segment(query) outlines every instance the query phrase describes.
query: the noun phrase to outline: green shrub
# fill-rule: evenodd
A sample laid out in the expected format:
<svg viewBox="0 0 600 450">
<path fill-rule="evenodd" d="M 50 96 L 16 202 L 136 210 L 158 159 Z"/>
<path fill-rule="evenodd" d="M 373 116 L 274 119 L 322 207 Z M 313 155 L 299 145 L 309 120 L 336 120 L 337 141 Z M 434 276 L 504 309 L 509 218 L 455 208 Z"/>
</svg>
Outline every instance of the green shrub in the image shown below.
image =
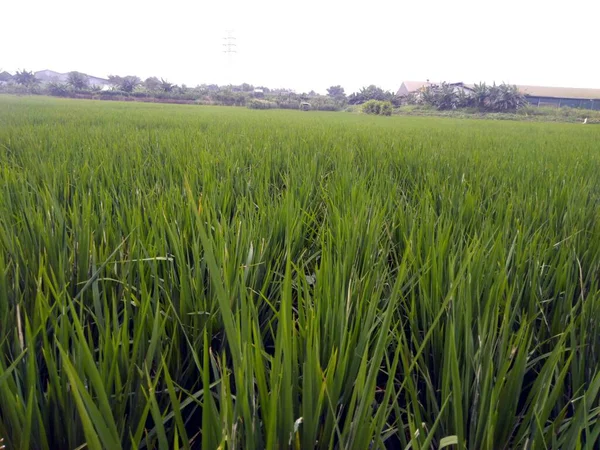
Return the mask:
<svg viewBox="0 0 600 450">
<path fill-rule="evenodd" d="M 113 97 L 129 97 L 130 93 L 124 91 L 118 90 L 109 90 L 107 91 L 102 91 L 101 96 L 110 98 Z"/>
<path fill-rule="evenodd" d="M 489 87 L 487 100 L 484 105 L 487 111 L 502 112 L 514 111 L 528 105 L 525 97 L 515 85 L 509 85 L 504 83 L 499 85 L 495 84 Z"/>
<path fill-rule="evenodd" d="M 0 86 L 0 92 L 8 94 L 19 95 L 31 95 L 40 94 L 44 91 L 37 85 L 27 86 L 11 82 L 12 83 L 5 84 Z"/>
<path fill-rule="evenodd" d="M 309 101 L 312 109 L 322 111 L 337 111 L 341 110 L 343 103 L 335 99 L 329 97 L 320 96 L 316 97 L 312 97 Z"/>
<path fill-rule="evenodd" d="M 362 112 L 367 114 L 376 115 L 380 115 L 389 116 L 392 114 L 393 108 L 392 103 L 388 101 L 370 100 L 362 105 Z"/>
<path fill-rule="evenodd" d="M 391 116 L 393 109 L 392 103 L 388 101 L 386 101 L 381 103 L 380 115 L 389 116 Z"/>
<path fill-rule="evenodd" d="M 277 103 L 265 100 L 257 99 L 252 99 L 247 102 L 246 106 L 251 109 L 263 109 L 261 110 L 272 109 L 277 108 Z"/>
<path fill-rule="evenodd" d="M 395 102 L 400 102 L 400 98 L 395 96 L 392 92 L 385 91 L 381 88 L 374 85 L 369 85 L 371 86 L 361 88 L 361 90 L 357 92 L 351 94 L 348 98 L 348 103 L 352 105 L 355 104 L 361 104 L 365 103 L 370 100 L 388 101 Z"/>
<path fill-rule="evenodd" d="M 366 113 L 367 114 L 379 115 L 381 107 L 380 105 L 380 101 L 376 100 L 369 100 L 362 105 L 362 112 Z"/>
<path fill-rule="evenodd" d="M 217 103 L 226 106 L 245 106 L 247 101 L 248 95 L 244 93 L 240 92 L 235 92 L 227 90 L 218 92 L 212 95 L 213 100 Z"/>
<path fill-rule="evenodd" d="M 318 104 L 312 107 L 315 109 L 319 111 L 339 111 L 340 109 L 337 105 L 324 103 L 326 104 Z"/>
<path fill-rule="evenodd" d="M 69 87 L 67 84 L 55 82 L 50 82 L 47 86 L 48 93 L 53 96 L 64 97 L 70 96 L 70 92 Z"/>
<path fill-rule="evenodd" d="M 450 110 L 469 106 L 473 100 L 473 98 L 465 93 L 462 88 L 452 84 L 442 83 L 439 85 L 433 85 L 427 86 L 421 91 L 420 98 L 422 103 L 440 110 Z"/>
<path fill-rule="evenodd" d="M 299 109 L 300 107 L 300 103 L 299 101 L 287 100 L 278 100 L 276 103 L 278 108 L 283 109 Z"/>
</svg>

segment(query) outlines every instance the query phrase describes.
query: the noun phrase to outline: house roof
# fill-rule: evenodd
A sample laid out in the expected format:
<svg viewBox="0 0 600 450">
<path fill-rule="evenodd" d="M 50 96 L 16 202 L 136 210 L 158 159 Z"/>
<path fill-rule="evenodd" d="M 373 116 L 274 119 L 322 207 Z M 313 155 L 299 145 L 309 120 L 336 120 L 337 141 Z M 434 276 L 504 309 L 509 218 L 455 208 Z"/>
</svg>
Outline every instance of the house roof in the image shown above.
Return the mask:
<svg viewBox="0 0 600 450">
<path fill-rule="evenodd" d="M 110 82 L 108 79 L 87 75 L 88 81 L 92 83 L 97 82 L 105 84 L 109 84 Z"/>
<path fill-rule="evenodd" d="M 66 82 L 68 79 L 68 73 L 61 73 L 50 70 L 42 70 L 34 73 L 35 77 L 39 80 L 44 82 L 55 81 Z M 109 80 L 97 77 L 84 74 L 87 78 L 89 83 L 92 84 L 109 84 Z"/>
<path fill-rule="evenodd" d="M 50 70 L 42 70 L 34 73 L 35 77 L 36 78 L 41 81 L 66 81 L 67 77 L 67 74 L 63 74 Z"/>
<path fill-rule="evenodd" d="M 529 96 L 540 97 L 563 98 L 589 100 L 591 99 L 600 100 L 600 89 L 551 87 L 524 85 L 516 85 L 522 93 Z M 402 84 L 407 88 L 408 92 L 414 92 L 424 87 L 431 85 L 436 83 L 417 81 L 406 81 Z M 465 87 L 471 88 L 475 85 L 469 84 L 464 84 Z"/>
<path fill-rule="evenodd" d="M 410 93 L 418 90 L 424 87 L 429 86 L 434 84 L 436 83 L 417 81 L 405 81 L 402 83 Z"/>
<path fill-rule="evenodd" d="M 548 87 L 522 85 L 518 85 L 519 90 L 526 95 L 538 97 L 566 98 L 590 100 L 591 99 L 600 100 L 600 89 L 578 88 Z"/>
<path fill-rule="evenodd" d="M 425 87 L 442 84 L 428 81 L 424 82 L 420 81 L 403 81 L 402 85 L 398 91 L 398 95 L 401 95 L 402 88 L 404 87 L 408 93 L 415 92 Z M 450 82 L 452 83 L 447 83 L 448 85 L 458 87 L 469 89 L 472 89 L 472 86 L 461 82 Z"/>
</svg>

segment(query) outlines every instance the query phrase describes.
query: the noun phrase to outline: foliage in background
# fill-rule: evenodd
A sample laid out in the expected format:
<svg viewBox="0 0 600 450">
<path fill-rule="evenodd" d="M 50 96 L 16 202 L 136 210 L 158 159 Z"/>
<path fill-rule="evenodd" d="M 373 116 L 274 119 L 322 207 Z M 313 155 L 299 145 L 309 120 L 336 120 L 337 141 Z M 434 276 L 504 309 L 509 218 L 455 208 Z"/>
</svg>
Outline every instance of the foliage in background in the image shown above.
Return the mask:
<svg viewBox="0 0 600 450">
<path fill-rule="evenodd" d="M 22 71 L 17 71 L 13 77 L 14 81 L 18 84 L 27 87 L 32 87 L 40 83 L 36 78 L 33 72 L 24 70 L 20 70 Z"/>
<path fill-rule="evenodd" d="M 86 75 L 79 72 L 73 71 L 68 73 L 67 84 L 76 90 L 83 90 L 89 87 L 88 79 Z"/>
<path fill-rule="evenodd" d="M 516 85 L 511 85 L 503 83 L 499 85 L 493 84 L 489 89 L 489 94 L 486 101 L 484 101 L 484 109 L 497 112 L 506 111 L 514 111 L 527 105 L 527 101 L 524 95 L 519 90 Z"/>
<path fill-rule="evenodd" d="M 347 100 L 347 99 L 344 88 L 343 87 L 339 85 L 334 85 L 336 86 L 332 86 L 327 89 L 327 95 L 333 99 L 342 106 L 346 104 Z"/>
<path fill-rule="evenodd" d="M 483 83 L 477 84 L 472 88 L 466 88 L 462 83 L 456 84 L 442 83 L 438 85 L 434 84 L 426 86 L 419 92 L 409 96 L 404 100 L 410 104 L 421 104 L 441 110 L 450 110 L 462 108 L 476 108 L 481 111 L 500 112 L 508 112 L 515 111 L 527 105 L 526 98 L 515 85 L 502 84 L 498 85 L 494 84 L 490 86 Z"/>
<path fill-rule="evenodd" d="M 251 109 L 274 109 L 278 107 L 277 103 L 261 99 L 252 99 L 248 102 L 247 103 L 247 107 Z"/>
<path fill-rule="evenodd" d="M 419 101 L 425 105 L 434 107 L 440 110 L 456 109 L 460 107 L 468 107 L 468 101 L 462 89 L 451 84 L 443 83 L 440 85 L 430 85 L 423 88 L 420 94 Z"/>
<path fill-rule="evenodd" d="M 227 106 L 245 106 L 247 97 L 242 93 L 229 90 L 220 90 L 211 97 L 213 99 L 219 104 Z"/>
<path fill-rule="evenodd" d="M 348 104 L 353 105 L 362 104 L 370 100 L 387 101 L 391 102 L 395 106 L 400 106 L 400 100 L 393 92 L 385 91 L 381 88 L 374 85 L 369 85 L 371 86 L 361 88 L 361 90 L 357 92 L 351 94 L 348 98 Z"/>
<path fill-rule="evenodd" d="M 72 92 L 71 86 L 65 83 L 55 82 L 49 82 L 46 87 L 50 95 L 60 97 L 68 97 Z"/>
<path fill-rule="evenodd" d="M 149 77 L 145 80 L 143 81 L 143 85 L 145 89 L 151 92 L 160 90 L 160 86 L 161 82 L 160 81 L 157 77 L 153 76 L 154 77 Z"/>
<path fill-rule="evenodd" d="M 143 82 L 137 76 L 124 76 L 112 75 L 108 77 L 113 89 L 108 90 L 95 86 L 90 86 L 86 75 L 76 72 L 71 72 L 66 83 L 55 82 L 31 85 L 24 85 L 23 89 L 10 85 L 0 87 L 0 92 L 21 94 L 30 93 L 43 94 L 62 97 L 85 98 L 105 100 L 131 100 L 155 102 L 172 102 L 196 104 L 235 106 L 248 106 L 253 107 L 261 104 L 248 105 L 255 99 L 262 99 L 281 109 L 299 109 L 302 102 L 307 102 L 311 104 L 311 109 L 323 111 L 339 111 L 344 107 L 345 103 L 343 88 L 336 87 L 335 97 L 320 95 L 313 92 L 306 94 L 298 94 L 286 89 L 269 89 L 265 87 L 256 88 L 250 84 L 221 86 L 215 85 L 200 85 L 195 87 L 179 86 L 161 78 L 153 77 L 146 78 Z"/>
<path fill-rule="evenodd" d="M 161 78 L 160 82 L 159 87 L 161 91 L 167 93 L 172 92 L 175 90 L 176 86 L 166 80 Z"/>
<path fill-rule="evenodd" d="M 124 92 L 130 93 L 134 91 L 135 88 L 141 84 L 141 80 L 139 77 L 130 75 L 122 77 L 123 76 L 109 75 L 108 79 L 111 84 L 118 89 Z"/>
<path fill-rule="evenodd" d="M 242 109 L 67 101 L 57 99 L 0 97 L 0 332 L 0 433 L 7 448 L 111 448 L 333 449 L 528 448 L 594 449 L 600 434 L 600 285 L 600 156 L 596 150 L 600 127 L 393 117 L 383 121 L 364 115 L 323 115 L 275 111 L 260 114 Z"/>
<path fill-rule="evenodd" d="M 330 86 L 327 90 L 327 95 L 320 95 L 313 91 L 298 94 L 288 89 L 272 89 L 262 86 L 256 87 L 248 83 L 223 86 L 203 84 L 195 87 L 179 86 L 159 77 L 150 77 L 142 82 L 137 76 L 108 76 L 113 88 L 109 91 L 99 86 L 89 86 L 88 76 L 77 72 L 70 72 L 67 87 L 54 83 L 39 83 L 32 72 L 23 71 L 18 77 L 5 72 L 0 73 L 0 92 L 16 94 L 44 94 L 63 97 L 124 100 L 128 101 L 161 102 L 234 106 L 248 106 L 252 99 L 262 99 L 274 103 L 281 109 L 299 109 L 301 103 L 306 102 L 311 105 L 311 109 L 323 111 L 362 110 L 351 106 L 361 105 L 370 100 L 386 101 L 391 102 L 394 108 L 409 105 L 416 105 L 434 108 L 440 111 L 462 110 L 468 115 L 470 108 L 479 112 L 512 114 L 526 107 L 526 99 L 513 84 L 488 85 L 481 83 L 467 89 L 462 83 L 433 85 L 401 97 L 373 85 L 367 86 L 348 96 L 340 85 Z M 552 115 L 558 118 L 563 117 L 562 112 Z"/>
</svg>

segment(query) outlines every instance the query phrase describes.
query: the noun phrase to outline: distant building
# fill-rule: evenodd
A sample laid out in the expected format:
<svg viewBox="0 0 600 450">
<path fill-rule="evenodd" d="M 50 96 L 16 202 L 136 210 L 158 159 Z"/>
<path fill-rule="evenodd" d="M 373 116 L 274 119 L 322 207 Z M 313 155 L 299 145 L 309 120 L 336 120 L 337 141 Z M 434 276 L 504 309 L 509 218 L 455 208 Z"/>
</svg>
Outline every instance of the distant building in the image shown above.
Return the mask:
<svg viewBox="0 0 600 450">
<path fill-rule="evenodd" d="M 414 94 L 418 92 L 424 88 L 435 84 L 428 81 L 427 82 L 413 81 L 404 81 L 397 92 L 397 96 L 402 97 L 406 96 L 410 94 Z"/>
<path fill-rule="evenodd" d="M 34 73 L 36 79 L 43 83 L 58 82 L 67 82 L 69 75 L 49 70 L 41 70 L 43 71 L 38 71 Z"/>
<path fill-rule="evenodd" d="M 13 78 L 13 76 L 9 73 L 5 71 L 1 72 L 0 73 L 0 85 L 6 84 L 12 80 Z"/>
<path fill-rule="evenodd" d="M 568 107 L 600 110 L 600 89 L 574 88 L 546 87 L 518 85 L 519 90 L 524 93 L 529 103 L 533 106 Z"/>
<path fill-rule="evenodd" d="M 102 89 L 107 89 L 112 87 L 112 85 L 109 81 L 109 80 L 96 77 L 88 75 L 88 84 L 91 86 L 95 86 Z"/>
<path fill-rule="evenodd" d="M 528 102 L 533 106 L 568 107 L 600 110 L 600 89 L 574 88 L 547 87 L 523 85 L 517 85 L 517 87 L 525 96 Z M 406 96 L 410 94 L 417 94 L 424 88 L 436 84 L 428 81 L 424 82 L 416 81 L 404 81 L 397 92 L 397 96 Z M 466 91 L 471 91 L 474 85 L 461 83 L 448 83 Z"/>
<path fill-rule="evenodd" d="M 50 70 L 43 70 L 41 71 L 35 72 L 35 76 L 40 82 L 45 83 L 55 82 L 64 83 L 68 82 L 68 73 L 61 73 Z M 88 85 L 91 87 L 97 87 L 103 89 L 108 89 L 112 86 L 109 80 L 97 77 L 84 74 L 88 80 Z"/>
</svg>

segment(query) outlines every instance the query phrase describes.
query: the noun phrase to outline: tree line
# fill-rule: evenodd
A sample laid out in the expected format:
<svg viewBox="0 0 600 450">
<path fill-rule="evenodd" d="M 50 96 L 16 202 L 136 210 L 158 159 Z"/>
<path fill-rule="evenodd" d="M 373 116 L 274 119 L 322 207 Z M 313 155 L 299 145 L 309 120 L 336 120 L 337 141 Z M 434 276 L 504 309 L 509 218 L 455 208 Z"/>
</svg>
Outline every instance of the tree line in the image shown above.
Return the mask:
<svg viewBox="0 0 600 450">
<path fill-rule="evenodd" d="M 215 84 L 204 84 L 193 87 L 175 84 L 155 76 L 142 80 L 139 76 L 129 75 L 124 76 L 114 75 L 108 76 L 109 90 L 93 85 L 87 75 L 76 71 L 69 72 L 65 82 L 55 81 L 42 84 L 31 71 L 21 70 L 12 75 L 7 72 L 0 72 L 0 81 L 5 85 L 17 85 L 31 93 L 36 93 L 67 97 L 90 97 L 104 99 L 134 99 L 150 101 L 172 101 L 186 103 L 213 104 L 233 106 L 246 106 L 250 108 L 263 109 L 273 108 L 296 109 L 308 104 L 310 109 L 335 111 L 358 105 L 363 112 L 371 114 L 390 115 L 393 109 L 408 104 L 443 110 L 463 108 L 474 108 L 487 111 L 513 111 L 526 105 L 526 99 L 515 86 L 506 84 L 496 85 L 477 84 L 467 90 L 463 85 L 445 83 L 428 85 L 403 97 L 374 85 L 367 86 L 347 96 L 342 85 L 329 86 L 326 95 L 320 95 L 313 91 L 299 94 L 287 89 L 270 89 L 264 86 L 256 86 L 246 83 L 235 85 L 220 86 Z"/>
</svg>

